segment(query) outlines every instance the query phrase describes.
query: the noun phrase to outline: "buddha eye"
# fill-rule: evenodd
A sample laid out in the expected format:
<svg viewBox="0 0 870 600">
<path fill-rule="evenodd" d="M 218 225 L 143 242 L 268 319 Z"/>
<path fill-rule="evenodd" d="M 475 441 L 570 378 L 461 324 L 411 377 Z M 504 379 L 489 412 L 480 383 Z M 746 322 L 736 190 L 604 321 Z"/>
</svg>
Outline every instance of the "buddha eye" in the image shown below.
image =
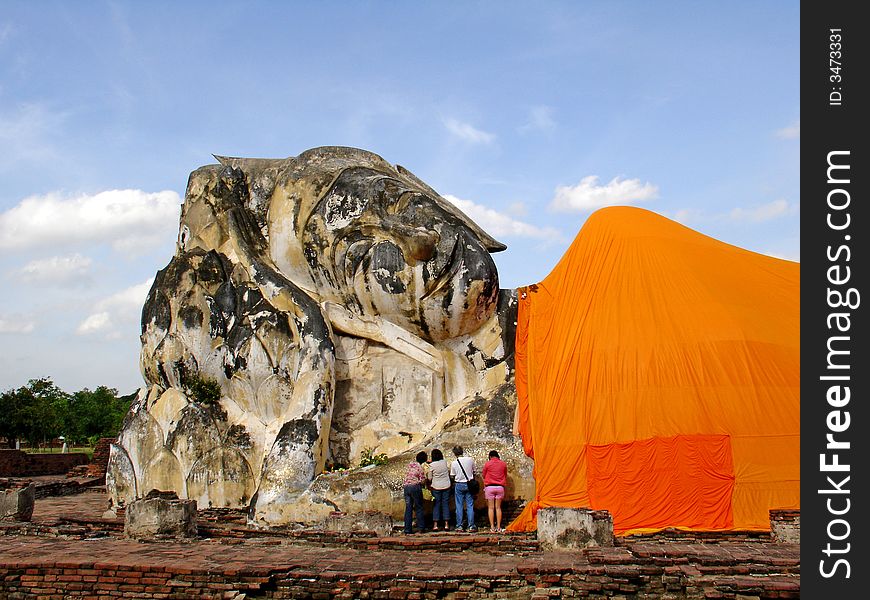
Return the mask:
<svg viewBox="0 0 870 600">
<path fill-rule="evenodd" d="M 414 192 L 408 191 L 401 193 L 391 207 L 391 212 L 397 214 L 405 211 L 411 201 L 412 197 L 414 196 Z"/>
<path fill-rule="evenodd" d="M 345 255 L 345 277 L 349 280 L 353 278 L 368 255 L 375 241 L 370 238 L 364 238 L 354 242 L 349 246 Z"/>
<path fill-rule="evenodd" d="M 407 212 L 409 208 L 418 207 L 424 204 L 427 197 L 419 192 L 413 191 L 407 191 L 400 196 L 393 207 L 393 212 L 397 214 Z"/>
</svg>

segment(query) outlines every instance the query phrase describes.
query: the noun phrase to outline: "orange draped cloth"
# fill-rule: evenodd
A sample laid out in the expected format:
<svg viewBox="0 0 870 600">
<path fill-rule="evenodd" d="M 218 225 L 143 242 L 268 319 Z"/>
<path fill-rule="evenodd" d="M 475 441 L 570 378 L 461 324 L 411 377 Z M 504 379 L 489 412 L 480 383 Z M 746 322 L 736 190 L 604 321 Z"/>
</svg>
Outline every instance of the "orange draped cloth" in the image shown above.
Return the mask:
<svg viewBox="0 0 870 600">
<path fill-rule="evenodd" d="M 800 264 L 747 251 L 716 240 L 649 211 L 616 206 L 593 213 L 555 269 L 539 284 L 520 288 L 516 344 L 517 425 L 526 453 L 535 460 L 536 496 L 509 528 L 515 531 L 534 530 L 539 507 L 588 507 L 611 511 L 616 535 L 674 527 L 697 530 L 769 529 L 769 508 L 799 509 Z"/>
</svg>

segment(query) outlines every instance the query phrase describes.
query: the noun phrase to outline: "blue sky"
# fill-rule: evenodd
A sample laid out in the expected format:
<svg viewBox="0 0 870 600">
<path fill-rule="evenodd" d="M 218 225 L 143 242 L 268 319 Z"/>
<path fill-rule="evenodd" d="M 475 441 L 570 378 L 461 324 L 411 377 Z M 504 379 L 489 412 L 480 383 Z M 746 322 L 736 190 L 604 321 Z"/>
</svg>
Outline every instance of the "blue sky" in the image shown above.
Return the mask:
<svg viewBox="0 0 870 600">
<path fill-rule="evenodd" d="M 509 249 L 495 256 L 503 288 L 541 281 L 556 263 L 593 209 L 610 204 L 632 204 L 653 210 L 730 244 L 799 261 L 799 4 L 795 2 L 189 2 L 11 2 L 0 14 L 0 240 L 0 391 L 22 385 L 31 377 L 50 376 L 67 391 L 107 384 L 126 394 L 140 386 L 138 320 L 151 277 L 172 258 L 187 175 L 216 155 L 286 157 L 323 144 L 366 148 L 404 166 L 461 207 Z"/>
</svg>

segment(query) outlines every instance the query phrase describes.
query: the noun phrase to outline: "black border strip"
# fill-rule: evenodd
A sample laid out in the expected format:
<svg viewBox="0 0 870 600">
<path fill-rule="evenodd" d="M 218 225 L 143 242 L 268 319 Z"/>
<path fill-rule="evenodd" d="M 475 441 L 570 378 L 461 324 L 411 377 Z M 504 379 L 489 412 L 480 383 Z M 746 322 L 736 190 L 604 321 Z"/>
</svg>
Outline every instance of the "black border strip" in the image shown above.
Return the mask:
<svg viewBox="0 0 870 600">
<path fill-rule="evenodd" d="M 870 459 L 866 380 L 870 365 L 864 350 L 868 345 L 866 294 L 867 244 L 870 228 L 867 216 L 867 181 L 870 177 L 865 146 L 868 134 L 866 111 L 870 111 L 865 90 L 869 64 L 865 58 L 870 25 L 856 14 L 861 3 L 830 2 L 803 3 L 801 13 L 801 383 L 801 598 L 867 598 L 868 536 L 867 463 Z M 821 455 L 829 466 L 822 468 Z M 831 467 L 834 462 L 849 467 Z"/>
</svg>

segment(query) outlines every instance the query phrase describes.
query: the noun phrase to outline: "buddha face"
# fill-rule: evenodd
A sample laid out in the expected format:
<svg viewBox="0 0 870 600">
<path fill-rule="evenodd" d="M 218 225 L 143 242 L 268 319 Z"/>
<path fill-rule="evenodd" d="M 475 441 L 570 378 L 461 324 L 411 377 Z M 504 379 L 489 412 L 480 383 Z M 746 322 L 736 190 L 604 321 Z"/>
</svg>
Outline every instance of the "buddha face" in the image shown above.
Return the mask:
<svg viewBox="0 0 870 600">
<path fill-rule="evenodd" d="M 367 167 L 352 167 L 343 170 L 317 203 L 303 230 L 302 239 L 305 259 L 322 298 L 339 302 L 361 314 L 378 315 L 430 341 L 439 341 L 475 331 L 492 316 L 496 308 L 498 289 L 497 271 L 489 250 L 503 249 L 451 205 L 416 181 L 398 172 L 385 172 Z"/>
</svg>

